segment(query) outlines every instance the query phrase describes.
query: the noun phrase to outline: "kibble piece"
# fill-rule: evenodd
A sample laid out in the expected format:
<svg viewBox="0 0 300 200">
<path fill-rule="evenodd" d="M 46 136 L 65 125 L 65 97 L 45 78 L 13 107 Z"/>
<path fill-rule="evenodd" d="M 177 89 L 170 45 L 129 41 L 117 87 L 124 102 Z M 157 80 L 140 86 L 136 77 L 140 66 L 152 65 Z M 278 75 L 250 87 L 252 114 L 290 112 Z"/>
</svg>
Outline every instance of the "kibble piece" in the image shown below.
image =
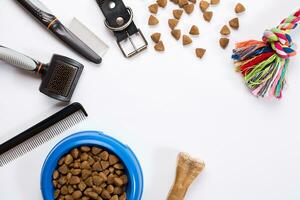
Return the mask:
<svg viewBox="0 0 300 200">
<path fill-rule="evenodd" d="M 54 193 L 54 199 L 57 199 L 60 194 L 60 190 L 56 189 Z"/>
<path fill-rule="evenodd" d="M 112 174 L 111 173 L 108 177 L 107 182 L 109 184 L 113 184 L 114 180 L 114 179 L 116 176 Z"/>
<path fill-rule="evenodd" d="M 148 25 L 153 26 L 158 24 L 159 22 L 159 21 L 155 16 L 151 15 L 150 16 L 148 21 Z"/>
<path fill-rule="evenodd" d="M 186 6 L 185 4 L 183 8 L 187 14 L 191 14 L 194 10 L 194 4 L 187 4 Z"/>
<path fill-rule="evenodd" d="M 179 29 L 175 29 L 171 31 L 172 36 L 177 40 L 179 40 L 181 36 L 181 30 Z"/>
<path fill-rule="evenodd" d="M 61 190 L 61 194 L 66 195 L 70 192 L 68 192 L 68 188 L 65 184 L 61 189 L 60 192 Z"/>
<path fill-rule="evenodd" d="M 175 19 L 179 20 L 181 17 L 183 13 L 183 10 L 181 9 L 176 9 L 174 10 L 173 11 L 173 15 Z"/>
<path fill-rule="evenodd" d="M 81 164 L 81 169 L 87 169 L 87 170 L 91 169 L 91 167 L 88 162 L 89 161 L 83 161 Z"/>
<path fill-rule="evenodd" d="M 188 45 L 192 43 L 192 39 L 188 36 L 187 35 L 183 35 L 182 44 L 185 45 L 183 46 Z"/>
<path fill-rule="evenodd" d="M 151 4 L 148 8 L 151 13 L 156 14 L 157 14 L 158 10 L 158 5 L 156 2 L 155 4 Z"/>
<path fill-rule="evenodd" d="M 115 170 L 115 173 L 120 176 L 121 175 L 123 174 L 123 171 L 121 170 Z M 179 36 L 179 38 L 180 38 L 180 37 Z"/>
<path fill-rule="evenodd" d="M 107 161 L 101 161 L 101 166 L 103 170 L 107 169 L 109 166 L 109 162 Z"/>
<path fill-rule="evenodd" d="M 221 38 L 219 41 L 220 46 L 224 49 L 228 46 L 229 43 L 229 39 L 227 38 Z"/>
<path fill-rule="evenodd" d="M 74 159 L 77 159 L 79 156 L 79 151 L 76 147 L 75 149 L 73 149 L 70 153 Z"/>
<path fill-rule="evenodd" d="M 78 185 L 78 189 L 83 192 L 86 188 L 86 184 L 85 183 L 81 181 Z"/>
<path fill-rule="evenodd" d="M 92 147 L 92 154 L 95 155 L 99 155 L 97 154 L 101 153 L 102 149 L 97 147 Z"/>
<path fill-rule="evenodd" d="M 82 200 L 90 200 L 90 198 L 85 196 L 80 199 Z M 100 198 L 99 200 L 101 200 Z"/>
<path fill-rule="evenodd" d="M 105 161 L 107 161 L 109 157 L 109 153 L 107 151 L 103 151 L 100 155 L 101 159 Z"/>
<path fill-rule="evenodd" d="M 104 181 L 107 181 L 108 178 L 106 174 L 102 172 L 100 172 L 99 175 Z"/>
<path fill-rule="evenodd" d="M 71 154 L 70 154 L 66 155 L 66 156 L 64 160 L 64 162 L 66 165 L 70 165 L 73 161 L 73 156 L 72 158 Z"/>
<path fill-rule="evenodd" d="M 157 0 L 158 7 L 159 5 L 160 7 L 165 8 L 167 4 L 167 0 Z"/>
<path fill-rule="evenodd" d="M 103 190 L 101 194 L 101 197 L 105 199 L 110 199 L 111 198 L 111 194 L 106 190 Z"/>
<path fill-rule="evenodd" d="M 92 187 L 93 185 L 93 179 L 94 178 L 90 177 L 88 178 L 84 181 L 85 183 L 88 187 Z"/>
<path fill-rule="evenodd" d="M 64 175 L 68 173 L 68 169 L 69 170 L 67 165 L 63 164 L 65 165 L 60 166 L 58 169 L 59 172 Z"/>
<path fill-rule="evenodd" d="M 220 0 L 211 0 L 211 5 L 216 5 L 220 3 Z"/>
<path fill-rule="evenodd" d="M 92 167 L 93 170 L 98 172 L 102 171 L 102 169 L 101 165 L 99 161 L 98 161 L 94 163 Z"/>
<path fill-rule="evenodd" d="M 99 195 L 102 193 L 103 189 L 101 186 L 93 186 L 93 191 L 97 193 Z"/>
<path fill-rule="evenodd" d="M 204 55 L 206 53 L 206 49 L 200 48 L 196 48 L 195 52 L 197 57 L 201 59 Z"/>
<path fill-rule="evenodd" d="M 59 165 L 63 165 L 64 163 L 64 159 L 66 158 L 62 157 L 58 162 Z"/>
<path fill-rule="evenodd" d="M 124 184 L 122 179 L 117 177 L 115 177 L 114 180 L 114 184 L 117 186 L 122 186 Z"/>
<path fill-rule="evenodd" d="M 120 177 L 123 182 L 123 184 L 127 184 L 128 183 L 128 179 L 127 175 L 123 175 Z"/>
<path fill-rule="evenodd" d="M 69 184 L 73 185 L 81 183 L 80 182 L 80 178 L 77 176 L 73 176 L 69 179 L 68 183 L 69 181 Z"/>
<path fill-rule="evenodd" d="M 127 193 L 123 193 L 119 198 L 119 200 L 126 200 L 127 199 L 126 194 Z"/>
<path fill-rule="evenodd" d="M 100 186 L 104 181 L 100 176 L 93 176 L 93 182 L 96 186 Z"/>
<path fill-rule="evenodd" d="M 81 173 L 81 169 L 71 169 L 71 174 L 76 176 L 80 174 Z"/>
<path fill-rule="evenodd" d="M 202 12 L 204 12 L 208 9 L 210 4 L 206 1 L 205 0 L 201 0 L 199 6 Z"/>
<path fill-rule="evenodd" d="M 123 194 L 123 189 L 120 187 L 114 187 L 114 191 L 113 194 L 120 195 L 122 192 Z"/>
<path fill-rule="evenodd" d="M 119 197 L 116 195 L 115 195 L 109 200 L 119 200 Z"/>
<path fill-rule="evenodd" d="M 55 180 L 59 178 L 59 173 L 56 169 L 53 173 L 53 179 Z"/>
<path fill-rule="evenodd" d="M 89 157 L 90 156 L 86 153 L 82 153 L 80 156 L 80 161 L 87 161 Z"/>
<path fill-rule="evenodd" d="M 239 19 L 237 18 L 233 18 L 233 19 L 229 21 L 229 23 L 230 27 L 237 30 L 238 28 L 239 30 Z"/>
<path fill-rule="evenodd" d="M 83 180 L 84 180 L 88 178 L 90 175 L 91 177 L 92 172 L 89 170 L 85 170 L 87 169 L 83 170 L 82 169 L 81 176 Z"/>
<path fill-rule="evenodd" d="M 99 195 L 95 192 L 87 192 L 87 194 L 86 195 L 92 199 L 97 200 L 98 196 Z"/>
<path fill-rule="evenodd" d="M 66 195 L 64 198 L 64 200 L 73 200 L 73 197 L 70 195 Z"/>
<path fill-rule="evenodd" d="M 188 4 L 188 0 L 179 0 L 178 3 L 178 4 L 181 8 Z"/>
<path fill-rule="evenodd" d="M 159 33 L 154 33 L 151 35 L 151 39 L 156 43 L 158 43 L 160 40 L 161 34 Z M 110 155 L 109 159 L 109 162 L 111 163 L 111 157 L 110 159 L 110 157 L 113 155 Z M 117 160 L 116 163 L 118 162 Z M 112 164 L 109 164 L 111 165 L 112 165 Z"/>
<path fill-rule="evenodd" d="M 72 196 L 74 200 L 80 199 L 82 196 L 82 192 L 78 190 L 74 192 L 73 192 Z"/>
<path fill-rule="evenodd" d="M 221 34 L 224 35 L 230 35 L 231 32 L 228 26 L 226 25 L 224 25 L 220 31 Z"/>
<path fill-rule="evenodd" d="M 114 191 L 114 186 L 112 185 L 108 185 L 107 188 L 107 190 L 111 195 Z"/>
<path fill-rule="evenodd" d="M 211 11 L 205 11 L 203 14 L 204 19 L 208 22 L 210 22 L 213 16 L 213 12 Z"/>
<path fill-rule="evenodd" d="M 239 3 L 235 6 L 235 12 L 238 14 L 246 11 L 246 9 L 243 4 Z"/>
<path fill-rule="evenodd" d="M 87 146 L 81 146 L 80 149 L 82 152 L 90 152 L 91 150 L 91 148 Z"/>
<path fill-rule="evenodd" d="M 162 41 L 159 41 L 154 47 L 155 50 L 160 52 L 165 51 L 165 49 L 164 45 Z"/>
<path fill-rule="evenodd" d="M 70 185 L 68 187 L 68 193 L 71 194 L 74 192 L 74 188 Z"/>
<path fill-rule="evenodd" d="M 196 2 L 196 0 L 190 0 L 188 1 L 195 4 Z"/>
<path fill-rule="evenodd" d="M 123 170 L 124 168 L 124 166 L 120 163 L 118 163 L 113 166 L 116 170 L 117 169 Z"/>
<path fill-rule="evenodd" d="M 190 30 L 189 34 L 194 35 L 199 35 L 200 33 L 199 28 L 195 25 L 193 25 Z"/>
<path fill-rule="evenodd" d="M 67 177 L 65 176 L 63 176 L 59 178 L 58 182 L 60 185 L 64 185 L 67 181 Z M 59 188 L 58 185 L 57 187 Z"/>
<path fill-rule="evenodd" d="M 176 19 L 169 19 L 168 22 L 169 27 L 173 30 L 177 25 L 178 24 L 178 20 Z"/>
<path fill-rule="evenodd" d="M 113 155 L 109 155 L 109 164 L 112 165 L 117 164 L 115 163 L 119 162 L 119 160 L 117 156 Z"/>
<path fill-rule="evenodd" d="M 179 2 L 179 0 L 169 0 L 175 4 L 178 4 Z"/>
</svg>

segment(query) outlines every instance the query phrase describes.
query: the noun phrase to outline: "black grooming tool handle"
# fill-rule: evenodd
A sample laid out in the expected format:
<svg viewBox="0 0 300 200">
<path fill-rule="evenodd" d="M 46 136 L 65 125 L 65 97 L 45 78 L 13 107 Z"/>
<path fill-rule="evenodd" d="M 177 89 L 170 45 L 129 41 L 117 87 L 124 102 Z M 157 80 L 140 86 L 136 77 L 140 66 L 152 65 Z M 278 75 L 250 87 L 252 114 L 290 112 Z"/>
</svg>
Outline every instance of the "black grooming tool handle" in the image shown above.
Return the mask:
<svg viewBox="0 0 300 200">
<path fill-rule="evenodd" d="M 137 27 L 133 21 L 133 14 L 132 10 L 128 7 L 127 8 L 122 0 L 96 0 L 102 12 L 106 19 L 105 20 L 105 24 L 107 28 L 111 30 L 114 34 L 116 38 L 118 44 L 121 50 L 125 57 L 131 57 L 137 54 L 146 49 L 148 44 L 142 32 Z M 128 54 L 125 52 L 121 44 L 121 42 L 126 41 L 128 38 L 134 48 L 134 51 L 133 51 Z M 136 47 L 131 38 L 134 35 L 137 34 L 142 37 L 143 41 L 144 41 L 144 45 L 140 47 Z"/>
</svg>

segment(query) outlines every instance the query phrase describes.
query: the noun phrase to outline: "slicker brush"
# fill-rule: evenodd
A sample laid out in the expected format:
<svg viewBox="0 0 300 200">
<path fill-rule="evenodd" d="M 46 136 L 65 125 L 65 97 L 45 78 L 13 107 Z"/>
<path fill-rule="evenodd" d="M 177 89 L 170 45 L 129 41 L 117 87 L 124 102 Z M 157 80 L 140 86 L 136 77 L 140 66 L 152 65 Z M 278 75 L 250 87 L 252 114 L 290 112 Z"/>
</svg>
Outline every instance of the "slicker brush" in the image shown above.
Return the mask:
<svg viewBox="0 0 300 200">
<path fill-rule="evenodd" d="M 61 101 L 68 102 L 70 101 L 78 81 L 81 75 L 84 66 L 78 62 L 72 59 L 59 55 L 53 55 L 53 56 L 49 64 L 44 64 L 6 47 L 0 46 L 0 60 L 22 69 L 35 72 L 41 74 L 42 78 L 42 82 L 40 86 L 40 92 L 41 92 L 48 96 Z"/>
</svg>

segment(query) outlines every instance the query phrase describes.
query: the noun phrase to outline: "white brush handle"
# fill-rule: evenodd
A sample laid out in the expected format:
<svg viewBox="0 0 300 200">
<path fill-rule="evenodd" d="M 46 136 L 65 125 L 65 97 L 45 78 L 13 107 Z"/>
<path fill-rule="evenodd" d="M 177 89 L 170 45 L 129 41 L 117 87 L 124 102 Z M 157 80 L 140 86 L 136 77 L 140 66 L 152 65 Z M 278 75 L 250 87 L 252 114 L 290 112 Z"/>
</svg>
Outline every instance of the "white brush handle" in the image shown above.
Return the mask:
<svg viewBox="0 0 300 200">
<path fill-rule="evenodd" d="M 36 68 L 38 64 L 38 62 L 18 52 L 8 48 L 1 46 L 0 47 L 0 60 L 17 67 L 23 69 L 30 71 L 34 71 Z"/>
</svg>

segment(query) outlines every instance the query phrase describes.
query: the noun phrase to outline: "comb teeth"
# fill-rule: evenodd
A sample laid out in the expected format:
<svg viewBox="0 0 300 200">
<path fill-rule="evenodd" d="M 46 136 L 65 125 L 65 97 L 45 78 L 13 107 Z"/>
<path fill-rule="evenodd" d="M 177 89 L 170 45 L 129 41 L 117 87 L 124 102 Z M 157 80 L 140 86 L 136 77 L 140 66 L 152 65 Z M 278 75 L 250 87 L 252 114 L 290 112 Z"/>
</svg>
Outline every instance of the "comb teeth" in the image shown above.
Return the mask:
<svg viewBox="0 0 300 200">
<path fill-rule="evenodd" d="M 22 143 L 0 155 L 0 167 L 2 167 L 7 164 L 20 157 L 36 148 L 49 141 L 55 137 L 61 134 L 86 118 L 86 114 L 81 110 L 79 110 L 68 116 L 62 120 L 54 124 L 48 128 L 42 131 L 38 134 L 26 140 Z"/>
</svg>

